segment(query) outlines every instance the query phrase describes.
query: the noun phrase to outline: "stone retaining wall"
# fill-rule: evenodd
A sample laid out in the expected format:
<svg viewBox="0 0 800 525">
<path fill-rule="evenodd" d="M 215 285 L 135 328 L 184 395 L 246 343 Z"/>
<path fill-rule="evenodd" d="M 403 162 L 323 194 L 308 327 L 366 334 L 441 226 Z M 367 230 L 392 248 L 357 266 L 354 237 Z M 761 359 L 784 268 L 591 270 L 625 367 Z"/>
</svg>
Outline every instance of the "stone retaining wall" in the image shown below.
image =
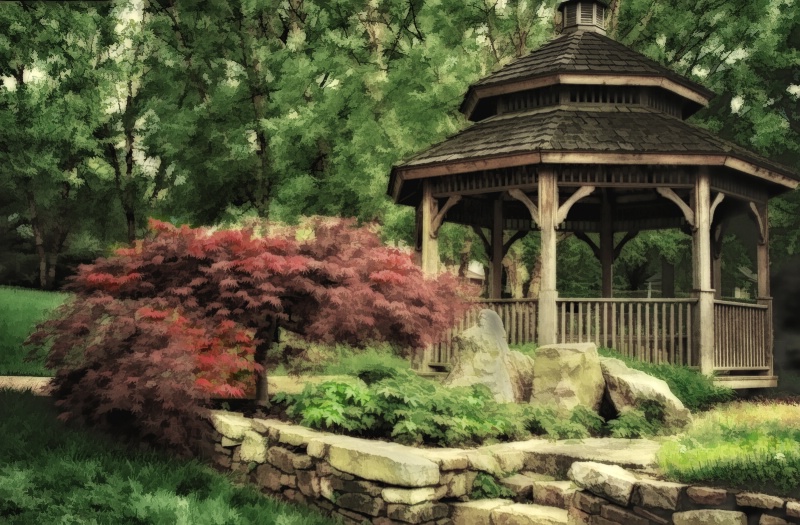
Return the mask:
<svg viewBox="0 0 800 525">
<path fill-rule="evenodd" d="M 573 464 L 568 475 L 578 486 L 584 488 L 573 495 L 569 511 L 569 524 L 606 525 L 687 525 L 704 524 L 727 525 L 784 525 L 790 523 L 800 523 L 800 505 L 797 501 L 764 494 L 688 485 L 638 477 L 619 467 L 590 462 L 578 462 Z"/>
<path fill-rule="evenodd" d="M 347 524 L 401 525 L 405 524 L 448 525 L 551 525 L 575 524 L 606 525 L 684 525 L 710 523 L 721 525 L 771 525 L 800 522 L 800 503 L 767 495 L 691 486 L 648 479 L 643 473 L 653 462 L 658 444 L 644 440 L 587 439 L 580 441 L 554 443 L 539 439 L 488 446 L 477 449 L 423 449 L 320 432 L 274 420 L 250 419 L 234 413 L 217 411 L 212 418 L 217 434 L 215 462 L 219 468 L 231 471 L 240 482 L 256 484 L 262 491 L 338 516 Z M 543 493 L 520 499 L 538 504 L 499 500 L 468 501 L 478 472 L 486 472 L 499 478 L 517 472 L 503 482 L 514 488 L 514 480 L 537 474 L 561 480 L 570 479 L 581 489 L 558 492 L 564 497 L 552 498 Z M 617 465 L 593 462 L 593 458 Z"/>
</svg>

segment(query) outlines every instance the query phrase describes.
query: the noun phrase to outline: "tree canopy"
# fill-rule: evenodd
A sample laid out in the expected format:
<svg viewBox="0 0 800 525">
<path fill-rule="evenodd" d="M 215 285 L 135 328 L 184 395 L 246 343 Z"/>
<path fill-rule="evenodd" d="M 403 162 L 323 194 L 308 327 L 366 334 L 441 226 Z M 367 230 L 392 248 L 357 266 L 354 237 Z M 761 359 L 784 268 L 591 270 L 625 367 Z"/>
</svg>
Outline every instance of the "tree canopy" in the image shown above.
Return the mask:
<svg viewBox="0 0 800 525">
<path fill-rule="evenodd" d="M 503 64 L 534 49 L 555 35 L 555 0 L 332 0 L 208 0 L 116 0 L 109 2 L 3 2 L 0 6 L 0 215 L 0 281 L 51 287 L 57 284 L 67 265 L 91 260 L 116 243 L 129 243 L 144 234 L 148 216 L 195 226 L 237 222 L 251 216 L 294 222 L 308 215 L 346 216 L 381 223 L 384 239 L 412 244 L 413 211 L 392 205 L 385 193 L 391 165 L 468 125 L 457 110 L 468 85 Z M 610 36 L 714 90 L 719 96 L 692 121 L 768 157 L 796 166 L 800 163 L 800 13 L 793 0 L 616 0 L 611 3 Z M 793 192 L 771 202 L 773 260 L 778 261 L 800 250 L 800 194 Z M 442 259 L 458 266 L 468 232 L 454 227 L 442 249 Z M 518 258 L 532 275 L 536 240 L 530 239 Z M 568 249 L 560 262 L 567 272 L 579 273 L 580 254 Z M 674 239 L 648 241 L 657 253 L 672 257 Z M 481 242 L 472 242 L 470 256 L 486 261 Z"/>
</svg>

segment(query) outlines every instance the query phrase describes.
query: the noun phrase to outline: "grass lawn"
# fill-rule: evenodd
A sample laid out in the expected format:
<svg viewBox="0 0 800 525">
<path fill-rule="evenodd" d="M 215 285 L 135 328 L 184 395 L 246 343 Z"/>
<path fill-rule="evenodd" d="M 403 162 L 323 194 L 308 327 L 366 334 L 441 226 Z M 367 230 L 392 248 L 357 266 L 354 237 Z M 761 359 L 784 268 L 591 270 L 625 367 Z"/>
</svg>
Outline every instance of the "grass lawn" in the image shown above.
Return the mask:
<svg viewBox="0 0 800 525">
<path fill-rule="evenodd" d="M 67 300 L 70 294 L 40 291 L 13 287 L 0 286 L 0 375 L 52 376 L 53 372 L 43 366 L 43 362 L 33 362 L 27 363 L 22 361 L 31 348 L 22 346 L 23 342 L 32 331 L 36 323 L 44 319 L 48 313 Z"/>
<path fill-rule="evenodd" d="M 31 393 L 0 390 L 0 523 L 12 525 L 78 524 L 235 525 L 239 524 L 318 525 L 338 523 L 317 513 L 270 499 L 251 487 L 236 487 L 227 477 L 197 462 L 181 462 L 154 452 L 133 451 L 106 438 L 71 428 L 56 419 L 56 412 L 49 398 L 35 397 Z"/>
</svg>

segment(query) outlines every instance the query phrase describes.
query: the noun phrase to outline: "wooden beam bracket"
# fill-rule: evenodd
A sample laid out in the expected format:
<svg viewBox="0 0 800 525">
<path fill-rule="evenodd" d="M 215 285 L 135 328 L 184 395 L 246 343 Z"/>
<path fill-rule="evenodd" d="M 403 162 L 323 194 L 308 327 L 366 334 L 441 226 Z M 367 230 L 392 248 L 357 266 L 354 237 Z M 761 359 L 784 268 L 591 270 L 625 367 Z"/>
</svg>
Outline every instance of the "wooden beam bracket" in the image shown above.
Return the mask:
<svg viewBox="0 0 800 525">
<path fill-rule="evenodd" d="M 509 240 L 504 243 L 503 248 L 503 256 L 505 256 L 513 243 L 520 239 L 524 238 L 527 235 L 528 231 L 516 231 Z"/>
<path fill-rule="evenodd" d="M 625 245 L 639 234 L 639 231 L 628 231 L 625 235 L 620 241 L 614 249 L 614 259 L 618 258 L 621 252 Z"/>
<path fill-rule="evenodd" d="M 531 218 L 538 228 L 540 225 L 540 216 L 538 208 L 526 194 L 522 190 L 515 188 L 508 190 L 508 194 L 513 198 L 520 201 L 526 206 L 529 211 Z"/>
<path fill-rule="evenodd" d="M 762 211 L 756 203 L 751 201 L 749 204 L 750 209 L 756 221 L 759 235 L 759 243 L 762 244 L 764 243 L 767 237 L 767 232 L 766 230 L 767 226 L 766 222 L 763 217 L 764 213 Z"/>
<path fill-rule="evenodd" d="M 660 195 L 676 204 L 681 210 L 687 223 L 692 227 L 692 230 L 696 230 L 695 214 L 691 207 L 684 202 L 671 188 L 659 187 L 655 189 Z"/>
<path fill-rule="evenodd" d="M 558 209 L 556 221 L 556 225 L 562 224 L 565 220 L 572 206 L 577 202 L 594 192 L 596 186 L 582 186 L 569 197 Z"/>
<path fill-rule="evenodd" d="M 490 256 L 491 252 L 491 244 L 484 233 L 482 228 L 473 225 L 472 228 L 473 230 L 482 242 L 487 256 Z"/>
<path fill-rule="evenodd" d="M 710 214 L 709 223 L 713 225 L 715 211 L 718 206 L 723 200 L 725 196 L 722 192 L 718 192 L 714 200 L 711 205 L 710 210 Z"/>
<path fill-rule="evenodd" d="M 599 246 L 583 231 L 574 232 L 575 237 L 587 244 L 597 259 L 601 259 L 601 255 Z"/>
<path fill-rule="evenodd" d="M 431 235 L 434 239 L 438 237 L 438 231 L 441 226 L 447 211 L 460 201 L 462 197 L 459 195 L 450 196 L 442 208 L 438 211 L 437 215 L 433 218 L 431 230 Z"/>
</svg>

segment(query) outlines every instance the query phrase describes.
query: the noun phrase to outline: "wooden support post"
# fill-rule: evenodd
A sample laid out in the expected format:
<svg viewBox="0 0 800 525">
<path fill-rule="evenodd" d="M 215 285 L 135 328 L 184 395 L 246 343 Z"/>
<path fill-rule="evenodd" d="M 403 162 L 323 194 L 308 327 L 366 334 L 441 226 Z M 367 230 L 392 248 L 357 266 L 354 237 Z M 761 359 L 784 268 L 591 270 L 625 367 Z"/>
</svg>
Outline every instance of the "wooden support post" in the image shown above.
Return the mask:
<svg viewBox="0 0 800 525">
<path fill-rule="evenodd" d="M 722 299 L 722 242 L 724 234 L 724 229 L 722 224 L 719 224 L 712 229 L 712 285 L 715 292 L 715 299 Z"/>
<path fill-rule="evenodd" d="M 502 271 L 503 273 L 502 260 L 504 255 L 503 250 L 503 201 L 501 193 L 493 203 L 493 218 L 491 234 L 491 269 L 490 292 L 490 298 L 499 300 L 502 296 Z"/>
<path fill-rule="evenodd" d="M 556 275 L 556 257 L 557 243 L 556 230 L 559 205 L 556 174 L 553 169 L 543 168 L 539 173 L 538 210 L 540 219 L 541 241 L 540 257 L 541 265 L 541 285 L 538 306 L 538 344 L 543 345 L 556 343 L 557 325 L 557 308 L 556 301 L 558 297 Z"/>
<path fill-rule="evenodd" d="M 694 289 L 698 299 L 697 318 L 694 324 L 697 332 L 697 342 L 701 373 L 708 375 L 712 373 L 714 368 L 714 292 L 711 281 L 711 244 L 710 203 L 710 178 L 707 168 L 699 168 L 696 179 L 694 191 L 694 198 L 693 267 L 693 279 Z"/>
<path fill-rule="evenodd" d="M 602 277 L 602 285 L 601 296 L 605 298 L 611 298 L 613 293 L 613 276 L 614 246 L 612 216 L 612 208 L 609 195 L 609 190 L 604 188 L 602 192 L 601 217 L 600 245 L 599 249 Z"/>
<path fill-rule="evenodd" d="M 757 302 L 768 307 L 766 319 L 765 347 L 767 352 L 767 358 L 770 368 L 769 374 L 774 375 L 774 343 L 772 301 L 769 278 L 769 236 L 768 209 L 765 203 L 757 205 L 751 201 L 750 207 L 754 214 L 759 231 L 757 249 L 757 289 L 758 295 Z"/>
<path fill-rule="evenodd" d="M 439 268 L 439 264 L 438 241 L 435 235 L 434 228 L 434 220 L 438 213 L 438 204 L 437 200 L 433 198 L 432 194 L 430 181 L 426 180 L 422 183 L 423 191 L 423 197 L 420 205 L 422 209 L 421 215 L 422 229 L 421 249 L 422 253 L 422 270 L 427 275 L 434 276 L 438 274 Z"/>
<path fill-rule="evenodd" d="M 662 298 L 675 298 L 675 266 L 669 262 L 666 258 L 662 258 L 661 264 L 662 272 Z"/>
</svg>

